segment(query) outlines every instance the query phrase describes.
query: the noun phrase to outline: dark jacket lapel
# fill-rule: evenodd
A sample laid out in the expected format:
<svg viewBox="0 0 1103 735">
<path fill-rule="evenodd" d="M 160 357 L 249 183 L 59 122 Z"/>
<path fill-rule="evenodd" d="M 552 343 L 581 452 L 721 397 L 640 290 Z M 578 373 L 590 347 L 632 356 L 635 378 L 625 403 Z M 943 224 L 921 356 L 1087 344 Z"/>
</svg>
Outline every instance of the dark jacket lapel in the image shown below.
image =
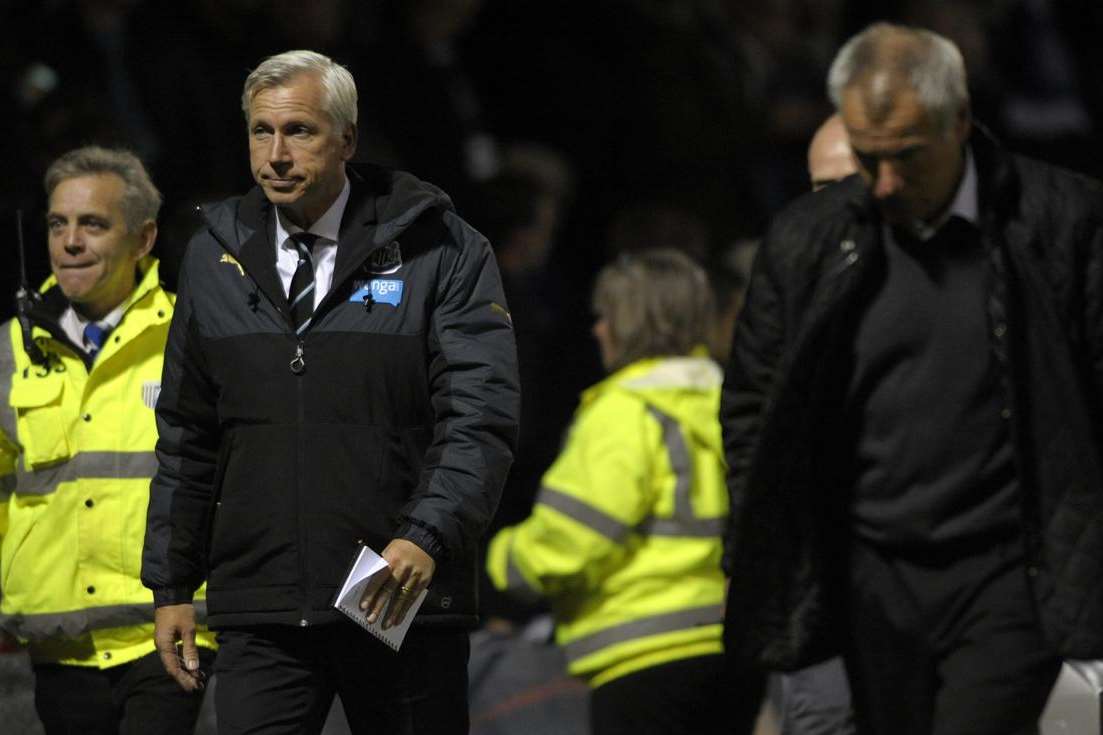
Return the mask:
<svg viewBox="0 0 1103 735">
<path fill-rule="evenodd" d="M 276 258 L 273 232 L 271 222 L 271 206 L 260 188 L 254 188 L 239 201 L 239 222 L 244 226 L 238 228 L 238 237 L 246 237 L 240 247 L 238 258 L 242 266 L 270 301 L 281 308 L 281 313 L 288 314 L 286 296 L 276 268 Z"/>
<path fill-rule="evenodd" d="M 374 168 L 369 168 L 365 175 L 350 167 L 347 169 L 351 187 L 349 199 L 340 226 L 333 276 L 329 292 L 319 306 L 319 311 L 325 309 L 340 290 L 340 286 L 357 271 L 375 247 L 371 237 L 372 225 L 377 223 L 376 197 L 386 191 L 387 181 L 379 176 Z"/>
</svg>

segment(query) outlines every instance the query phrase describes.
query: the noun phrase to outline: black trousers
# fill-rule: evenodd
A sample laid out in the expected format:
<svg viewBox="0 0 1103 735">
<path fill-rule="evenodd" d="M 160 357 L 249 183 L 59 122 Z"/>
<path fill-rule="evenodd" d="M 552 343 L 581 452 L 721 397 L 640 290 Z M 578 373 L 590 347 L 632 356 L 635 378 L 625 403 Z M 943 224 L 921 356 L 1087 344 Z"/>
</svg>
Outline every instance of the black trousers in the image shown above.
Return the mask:
<svg viewBox="0 0 1103 735">
<path fill-rule="evenodd" d="M 1062 665 L 1042 637 L 1018 543 L 1011 543 L 964 558 L 918 562 L 893 558 L 862 544 L 855 546 L 851 563 L 850 634 L 846 659 L 859 734 L 868 735 L 1021 735 L 1037 733 L 1037 723 Z"/>
<path fill-rule="evenodd" d="M 164 733 L 170 735 L 189 735 L 193 734 L 204 692 L 187 693 L 165 671 L 157 652 L 131 662 L 107 669 L 51 664 L 37 664 L 33 667 L 35 678 L 35 708 L 47 735 L 145 735 L 149 733 Z M 201 669 L 210 675 L 214 653 L 208 649 L 200 648 Z"/>
<path fill-rule="evenodd" d="M 594 689 L 591 694 L 590 707 L 591 735 L 693 735 L 750 734 L 764 694 L 765 678 L 757 673 L 742 678 L 727 669 L 723 655 L 710 655 L 675 661 L 641 670 L 613 680 Z"/>
<path fill-rule="evenodd" d="M 468 632 L 454 629 L 411 628 L 399 652 L 395 652 L 349 621 L 306 628 L 269 625 L 222 629 L 218 631 L 219 653 L 216 666 L 215 706 L 219 735 L 243 735 L 253 733 L 299 735 L 321 732 L 335 694 L 339 694 L 352 732 L 395 735 L 448 735 L 468 732 L 467 686 Z"/>
</svg>

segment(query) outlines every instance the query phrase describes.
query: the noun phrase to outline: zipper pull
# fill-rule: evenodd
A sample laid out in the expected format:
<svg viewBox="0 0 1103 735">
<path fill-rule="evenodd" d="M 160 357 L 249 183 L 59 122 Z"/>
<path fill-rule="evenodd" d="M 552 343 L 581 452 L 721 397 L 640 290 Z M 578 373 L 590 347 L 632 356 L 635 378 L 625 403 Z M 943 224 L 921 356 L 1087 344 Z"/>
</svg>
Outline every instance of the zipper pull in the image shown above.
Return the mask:
<svg viewBox="0 0 1103 735">
<path fill-rule="evenodd" d="M 302 342 L 298 342 L 295 353 L 289 364 L 290 369 L 293 374 L 298 375 L 302 374 L 305 370 L 304 350 L 304 346 Z"/>
</svg>

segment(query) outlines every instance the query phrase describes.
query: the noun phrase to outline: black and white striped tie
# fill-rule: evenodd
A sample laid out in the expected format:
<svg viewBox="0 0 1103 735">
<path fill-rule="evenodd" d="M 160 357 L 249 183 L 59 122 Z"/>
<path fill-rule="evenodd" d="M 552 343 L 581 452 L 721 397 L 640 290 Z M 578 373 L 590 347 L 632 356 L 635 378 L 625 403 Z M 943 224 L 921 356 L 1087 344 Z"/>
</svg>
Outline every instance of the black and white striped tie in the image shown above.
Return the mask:
<svg viewBox="0 0 1103 735">
<path fill-rule="evenodd" d="M 315 278 L 312 254 L 312 248 L 319 236 L 306 232 L 300 232 L 291 236 L 299 255 L 299 260 L 291 281 L 288 297 L 292 319 L 297 335 L 302 335 L 309 325 L 314 311 Z"/>
</svg>

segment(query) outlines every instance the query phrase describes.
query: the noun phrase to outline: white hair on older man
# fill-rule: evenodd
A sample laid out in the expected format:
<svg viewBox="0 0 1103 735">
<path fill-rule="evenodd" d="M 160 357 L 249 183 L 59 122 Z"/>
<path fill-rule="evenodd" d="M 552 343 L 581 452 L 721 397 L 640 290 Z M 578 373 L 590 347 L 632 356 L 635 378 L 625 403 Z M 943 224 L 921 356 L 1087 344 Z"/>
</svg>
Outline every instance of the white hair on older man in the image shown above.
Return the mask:
<svg viewBox="0 0 1103 735">
<path fill-rule="evenodd" d="M 250 103 L 263 90 L 286 85 L 301 74 L 316 74 L 320 80 L 323 88 L 323 108 L 334 123 L 343 129 L 356 126 L 358 113 L 358 95 L 354 79 L 348 70 L 325 55 L 310 50 L 292 50 L 264 59 L 258 67 L 250 73 L 245 82 L 242 95 L 242 108 L 248 123 Z"/>
<path fill-rule="evenodd" d="M 827 80 L 828 94 L 837 110 L 841 110 L 843 92 L 857 84 L 866 84 L 876 106 L 878 97 L 889 95 L 894 84 L 902 80 L 908 82 L 925 110 L 947 131 L 970 106 L 963 56 L 953 42 L 931 31 L 881 22 L 871 25 L 848 41 L 838 52 L 830 67 Z"/>
</svg>

